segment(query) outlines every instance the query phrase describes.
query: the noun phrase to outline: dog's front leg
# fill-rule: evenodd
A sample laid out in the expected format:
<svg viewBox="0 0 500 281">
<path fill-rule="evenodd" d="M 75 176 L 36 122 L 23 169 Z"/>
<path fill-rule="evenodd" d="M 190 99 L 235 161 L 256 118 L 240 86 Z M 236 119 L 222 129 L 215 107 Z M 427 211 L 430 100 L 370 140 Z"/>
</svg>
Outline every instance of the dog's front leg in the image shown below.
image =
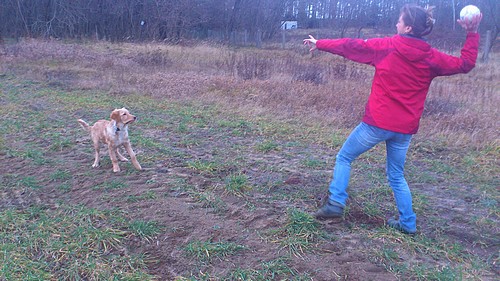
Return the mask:
<svg viewBox="0 0 500 281">
<path fill-rule="evenodd" d="M 132 163 L 137 170 L 142 170 L 142 168 L 138 161 L 136 157 L 136 155 L 132 148 L 130 143 L 128 142 L 126 142 L 123 144 L 125 148 L 131 159 Z"/>
<path fill-rule="evenodd" d="M 116 154 L 119 160 L 123 162 L 128 162 L 128 159 L 123 156 L 119 151 L 118 147 L 116 147 Z"/>
<path fill-rule="evenodd" d="M 95 168 L 99 166 L 100 158 L 99 153 L 100 149 L 99 148 L 99 144 L 97 140 L 97 145 L 94 141 L 95 158 L 95 160 L 92 166 L 93 167 Z"/>
<path fill-rule="evenodd" d="M 120 167 L 119 167 L 117 158 L 116 153 L 116 146 L 115 148 L 112 144 L 108 144 L 108 149 L 110 158 L 112 162 L 113 170 L 113 172 L 118 172 L 120 171 Z"/>
</svg>

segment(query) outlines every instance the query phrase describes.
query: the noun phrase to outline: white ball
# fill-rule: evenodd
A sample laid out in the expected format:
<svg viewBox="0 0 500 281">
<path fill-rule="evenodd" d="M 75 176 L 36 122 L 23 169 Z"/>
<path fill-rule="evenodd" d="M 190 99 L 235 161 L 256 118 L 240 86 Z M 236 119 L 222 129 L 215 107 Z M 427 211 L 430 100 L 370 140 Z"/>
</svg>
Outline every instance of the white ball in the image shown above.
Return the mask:
<svg viewBox="0 0 500 281">
<path fill-rule="evenodd" d="M 461 20 L 465 20 L 466 19 L 471 20 L 473 16 L 481 14 L 479 8 L 473 5 L 466 5 L 460 12 L 460 18 Z"/>
</svg>

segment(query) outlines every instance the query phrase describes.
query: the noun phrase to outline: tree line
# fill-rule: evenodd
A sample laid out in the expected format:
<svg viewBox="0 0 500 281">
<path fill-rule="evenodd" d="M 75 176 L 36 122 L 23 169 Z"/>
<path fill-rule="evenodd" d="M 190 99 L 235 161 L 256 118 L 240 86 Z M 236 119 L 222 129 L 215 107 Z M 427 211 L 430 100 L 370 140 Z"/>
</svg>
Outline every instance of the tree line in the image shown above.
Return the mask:
<svg viewBox="0 0 500 281">
<path fill-rule="evenodd" d="M 354 0 L 0 0 L 0 37 L 87 38 L 116 41 L 129 40 L 167 40 L 175 42 L 185 38 L 207 38 L 212 30 L 221 33 L 224 40 L 229 41 L 233 32 L 245 31 L 264 40 L 271 38 L 278 33 L 284 20 L 297 20 L 299 28 L 331 28 L 343 31 L 349 28 L 360 28 L 371 27 L 385 29 L 394 29 L 401 6 L 407 3 L 436 6 L 435 15 L 437 19 L 436 28 L 448 31 L 455 29 L 455 22 L 462 7 L 468 4 L 475 4 L 483 11 L 482 29 L 493 30 L 493 38 L 497 37 L 500 24 L 498 17 L 500 10 L 500 1 L 495 0 Z"/>
</svg>

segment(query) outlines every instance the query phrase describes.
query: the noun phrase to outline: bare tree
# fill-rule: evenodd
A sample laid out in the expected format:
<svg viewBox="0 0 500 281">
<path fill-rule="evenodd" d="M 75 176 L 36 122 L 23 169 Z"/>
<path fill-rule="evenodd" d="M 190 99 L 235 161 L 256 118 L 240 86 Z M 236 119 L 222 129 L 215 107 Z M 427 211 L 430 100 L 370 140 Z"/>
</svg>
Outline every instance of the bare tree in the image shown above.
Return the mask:
<svg viewBox="0 0 500 281">
<path fill-rule="evenodd" d="M 300 28 L 327 28 L 337 31 L 344 37 L 349 28 L 356 28 L 359 36 L 363 28 L 368 27 L 393 29 L 401 6 L 411 1 L 405 0 L 119 0 L 2 0 L 0 4 L 0 33 L 6 37 L 83 37 L 110 40 L 124 40 L 163 39 L 177 43 L 184 38 L 202 38 L 210 33 L 220 33 L 228 41 L 235 32 L 244 32 L 266 40 L 275 36 L 280 27 L 281 21 L 285 19 L 296 19 Z M 457 16 L 456 11 L 465 2 L 461 0 L 440 1 L 434 0 L 416 0 L 417 4 L 423 5 L 428 4 L 436 5 L 436 30 L 452 30 Z M 480 7 L 484 15 L 481 30 L 491 29 L 494 43 L 500 29 L 498 20 L 500 0 L 470 0 Z"/>
<path fill-rule="evenodd" d="M 23 6 L 21 2 L 21 0 L 16 0 L 15 6 L 16 8 L 16 14 L 18 15 L 22 22 L 27 36 L 29 37 L 31 34 L 29 26 L 28 28 L 28 23 L 24 14 L 24 12 L 25 8 Z"/>
</svg>

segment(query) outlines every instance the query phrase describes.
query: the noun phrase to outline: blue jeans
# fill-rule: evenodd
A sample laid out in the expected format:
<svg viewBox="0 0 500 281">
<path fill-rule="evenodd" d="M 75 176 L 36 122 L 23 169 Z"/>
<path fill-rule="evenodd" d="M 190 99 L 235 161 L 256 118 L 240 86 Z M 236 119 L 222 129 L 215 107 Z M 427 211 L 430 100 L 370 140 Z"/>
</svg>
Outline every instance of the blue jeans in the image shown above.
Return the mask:
<svg viewBox="0 0 500 281">
<path fill-rule="evenodd" d="M 405 230 L 412 231 L 416 231 L 416 216 L 412 208 L 412 196 L 409 188 L 404 176 L 404 167 L 407 151 L 409 147 L 412 136 L 411 134 L 404 134 L 390 131 L 375 127 L 362 122 L 352 132 L 343 145 L 336 157 L 336 161 L 332 179 L 329 189 L 330 195 L 329 199 L 345 206 L 346 201 L 348 197 L 346 190 L 348 186 L 350 176 L 351 164 L 358 156 L 367 151 L 382 141 L 386 141 L 387 158 L 386 171 L 389 184 L 393 191 L 396 203 L 399 213 L 400 224 Z"/>
</svg>

